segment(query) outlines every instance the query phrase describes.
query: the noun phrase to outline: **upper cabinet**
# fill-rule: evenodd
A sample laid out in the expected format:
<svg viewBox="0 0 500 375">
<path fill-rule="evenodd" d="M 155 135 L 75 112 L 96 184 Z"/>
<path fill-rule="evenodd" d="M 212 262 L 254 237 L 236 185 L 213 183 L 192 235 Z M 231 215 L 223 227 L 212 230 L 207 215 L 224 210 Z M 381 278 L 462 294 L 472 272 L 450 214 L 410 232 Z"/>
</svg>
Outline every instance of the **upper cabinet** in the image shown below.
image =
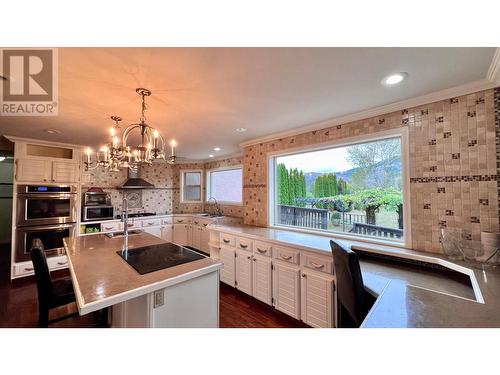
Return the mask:
<svg viewBox="0 0 500 375">
<path fill-rule="evenodd" d="M 80 163 L 81 153 L 80 148 L 61 145 L 59 144 L 39 144 L 28 140 L 14 139 L 15 145 L 16 172 L 15 177 L 17 182 L 28 183 L 78 183 L 80 179 Z"/>
</svg>

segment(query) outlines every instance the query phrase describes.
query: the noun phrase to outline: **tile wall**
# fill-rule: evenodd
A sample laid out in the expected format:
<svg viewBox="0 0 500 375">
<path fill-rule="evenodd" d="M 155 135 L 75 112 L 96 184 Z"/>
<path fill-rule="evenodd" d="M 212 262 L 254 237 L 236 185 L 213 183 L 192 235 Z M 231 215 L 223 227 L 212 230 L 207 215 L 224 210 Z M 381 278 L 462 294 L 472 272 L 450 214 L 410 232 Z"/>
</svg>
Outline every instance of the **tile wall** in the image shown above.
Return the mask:
<svg viewBox="0 0 500 375">
<path fill-rule="evenodd" d="M 268 208 L 267 153 L 304 146 L 321 144 L 328 141 L 402 127 L 409 127 L 410 159 L 410 177 L 412 248 L 432 252 L 440 252 L 439 229 L 443 227 L 456 227 L 464 229 L 471 239 L 478 240 L 482 231 L 499 231 L 499 211 L 500 167 L 499 144 L 500 122 L 500 88 L 470 94 L 379 116 L 250 146 L 244 149 L 244 205 L 243 220 L 248 225 L 267 226 Z"/>
</svg>

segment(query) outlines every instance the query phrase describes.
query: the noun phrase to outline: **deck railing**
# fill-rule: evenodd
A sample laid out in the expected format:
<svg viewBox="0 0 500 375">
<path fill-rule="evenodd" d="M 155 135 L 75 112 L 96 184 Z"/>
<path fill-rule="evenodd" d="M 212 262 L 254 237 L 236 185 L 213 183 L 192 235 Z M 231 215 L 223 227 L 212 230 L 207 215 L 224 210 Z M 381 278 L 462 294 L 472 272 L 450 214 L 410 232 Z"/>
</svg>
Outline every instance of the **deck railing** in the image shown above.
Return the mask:
<svg viewBox="0 0 500 375">
<path fill-rule="evenodd" d="M 381 237 L 390 238 L 394 238 L 401 239 L 403 236 L 403 230 L 394 228 L 383 227 L 375 225 L 356 223 L 354 223 L 353 228 L 349 231 L 352 233 Z"/>
<path fill-rule="evenodd" d="M 352 224 L 357 223 L 366 224 L 366 215 L 364 214 L 348 213 L 344 213 L 344 220 L 345 224 Z"/>
<path fill-rule="evenodd" d="M 324 209 L 307 208 L 295 206 L 282 205 L 278 205 L 278 215 L 279 223 L 287 225 L 307 227 L 307 228 L 324 229 L 328 229 L 328 210 Z"/>
</svg>

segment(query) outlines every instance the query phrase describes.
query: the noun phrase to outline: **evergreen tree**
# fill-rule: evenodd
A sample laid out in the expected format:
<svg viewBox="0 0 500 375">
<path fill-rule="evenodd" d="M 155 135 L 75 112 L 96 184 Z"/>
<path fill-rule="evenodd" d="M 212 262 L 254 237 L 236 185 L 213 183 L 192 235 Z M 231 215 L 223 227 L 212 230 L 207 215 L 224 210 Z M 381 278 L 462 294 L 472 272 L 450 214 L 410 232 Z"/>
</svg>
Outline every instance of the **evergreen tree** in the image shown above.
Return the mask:
<svg viewBox="0 0 500 375">
<path fill-rule="evenodd" d="M 284 164 L 278 164 L 277 170 L 278 182 L 278 198 L 279 204 L 285 205 L 289 204 L 290 197 L 289 190 L 290 185 L 289 176 L 288 170 Z"/>
</svg>

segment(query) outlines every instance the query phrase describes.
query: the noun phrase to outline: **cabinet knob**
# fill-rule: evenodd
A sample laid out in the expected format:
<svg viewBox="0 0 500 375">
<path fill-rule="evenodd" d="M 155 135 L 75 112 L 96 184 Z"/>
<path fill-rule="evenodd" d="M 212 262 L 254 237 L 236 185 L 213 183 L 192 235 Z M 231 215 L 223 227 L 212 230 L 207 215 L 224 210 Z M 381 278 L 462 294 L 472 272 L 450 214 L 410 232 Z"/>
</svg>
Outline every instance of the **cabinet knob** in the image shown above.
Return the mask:
<svg viewBox="0 0 500 375">
<path fill-rule="evenodd" d="M 249 256 L 246 258 L 250 260 L 252 258 Z"/>
<path fill-rule="evenodd" d="M 254 263 L 256 260 L 256 258 L 253 258 Z"/>
<path fill-rule="evenodd" d="M 302 274 L 302 278 L 306 278 L 306 274 Z"/>
</svg>

